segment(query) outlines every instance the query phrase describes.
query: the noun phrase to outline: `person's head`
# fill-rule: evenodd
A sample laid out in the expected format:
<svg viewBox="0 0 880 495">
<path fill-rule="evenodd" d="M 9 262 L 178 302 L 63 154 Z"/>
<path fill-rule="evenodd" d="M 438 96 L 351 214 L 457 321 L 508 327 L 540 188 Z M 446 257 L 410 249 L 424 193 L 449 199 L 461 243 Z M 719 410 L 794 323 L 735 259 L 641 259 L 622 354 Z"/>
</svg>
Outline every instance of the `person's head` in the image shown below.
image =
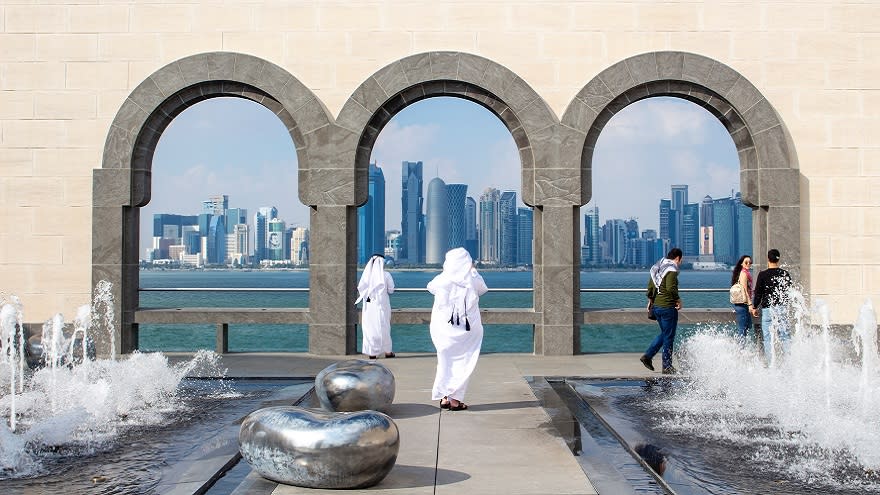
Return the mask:
<svg viewBox="0 0 880 495">
<path fill-rule="evenodd" d="M 660 448 L 652 444 L 639 444 L 633 448 L 658 475 L 663 476 L 666 468 L 666 456 Z"/>
<path fill-rule="evenodd" d="M 464 247 L 459 247 L 450 250 L 446 253 L 443 268 L 443 272 L 454 280 L 459 280 L 464 279 L 465 275 L 468 274 L 473 267 L 473 261 L 468 251 Z"/>
<path fill-rule="evenodd" d="M 667 253 L 666 258 L 674 261 L 678 264 L 680 264 L 682 259 L 683 253 L 681 249 L 676 247 L 677 248 L 673 248 Z"/>
<path fill-rule="evenodd" d="M 779 250 L 774 248 L 769 250 L 768 253 L 767 258 L 768 256 L 768 262 L 773 263 L 778 263 L 780 259 L 780 252 Z"/>
<path fill-rule="evenodd" d="M 732 275 L 731 284 L 737 283 L 740 274 L 743 268 L 750 269 L 752 261 L 750 255 L 742 255 L 739 259 L 734 267 Z"/>
</svg>

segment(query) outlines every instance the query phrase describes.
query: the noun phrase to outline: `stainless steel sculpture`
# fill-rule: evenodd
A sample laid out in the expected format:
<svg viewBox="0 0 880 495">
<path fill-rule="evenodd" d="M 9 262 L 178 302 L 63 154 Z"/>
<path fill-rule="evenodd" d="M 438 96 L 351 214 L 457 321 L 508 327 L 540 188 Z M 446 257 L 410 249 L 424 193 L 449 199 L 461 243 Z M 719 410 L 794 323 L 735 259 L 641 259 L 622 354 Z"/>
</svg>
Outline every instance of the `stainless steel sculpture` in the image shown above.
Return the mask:
<svg viewBox="0 0 880 495">
<path fill-rule="evenodd" d="M 379 483 L 393 468 L 399 449 L 399 431 L 393 420 L 385 414 L 375 411 L 345 412 L 338 413 L 292 406 L 277 406 L 258 410 L 245 417 L 240 429 L 239 444 L 241 454 L 254 470 L 264 477 L 280 483 L 312 488 L 339 489 L 365 488 Z"/>
<path fill-rule="evenodd" d="M 393 374 L 384 366 L 378 363 L 361 360 L 348 360 L 333 364 L 322 370 L 315 378 L 315 393 L 322 407 L 330 411 L 356 411 L 369 409 L 387 412 L 393 402 L 395 391 L 395 380 Z"/>
</svg>

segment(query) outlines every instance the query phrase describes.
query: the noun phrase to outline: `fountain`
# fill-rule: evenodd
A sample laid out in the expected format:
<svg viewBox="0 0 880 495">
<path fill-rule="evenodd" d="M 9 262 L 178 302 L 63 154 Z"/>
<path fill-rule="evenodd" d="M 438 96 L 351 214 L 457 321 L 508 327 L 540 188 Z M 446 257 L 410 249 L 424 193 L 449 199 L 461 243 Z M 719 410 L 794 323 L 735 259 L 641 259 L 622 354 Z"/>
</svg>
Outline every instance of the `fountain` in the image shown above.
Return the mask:
<svg viewBox="0 0 880 495">
<path fill-rule="evenodd" d="M 165 424 L 181 409 L 179 387 L 184 377 L 198 370 L 210 376 L 221 376 L 217 355 L 208 351 L 199 352 L 192 360 L 171 367 L 165 355 L 135 353 L 123 360 L 94 358 L 94 346 L 89 332 L 102 326 L 113 336 L 112 315 L 106 312 L 112 305 L 109 283 L 98 284 L 93 305 L 80 307 L 72 324 L 65 326 L 64 317 L 59 313 L 46 322 L 41 334 L 28 337 L 23 323 L 21 302 L 14 296 L 0 301 L 0 417 L 6 419 L 0 429 L 0 480 L 26 478 L 44 475 L 47 458 L 87 456 L 113 446 L 113 441 L 130 430 Z M 95 308 L 103 308 L 101 315 L 95 313 Z"/>
<path fill-rule="evenodd" d="M 787 353 L 764 361 L 760 346 L 745 345 L 724 325 L 709 325 L 678 345 L 683 377 L 654 379 L 643 382 L 618 382 L 569 379 L 569 384 L 611 428 L 625 446 L 646 443 L 659 444 L 669 455 L 669 467 L 664 477 L 677 494 L 700 493 L 880 493 L 880 417 L 875 413 L 880 407 L 880 358 L 877 343 L 877 321 L 870 300 L 863 305 L 850 335 L 832 329 L 827 305 L 818 299 L 809 311 L 804 297 L 789 298 L 793 337 Z"/>
</svg>

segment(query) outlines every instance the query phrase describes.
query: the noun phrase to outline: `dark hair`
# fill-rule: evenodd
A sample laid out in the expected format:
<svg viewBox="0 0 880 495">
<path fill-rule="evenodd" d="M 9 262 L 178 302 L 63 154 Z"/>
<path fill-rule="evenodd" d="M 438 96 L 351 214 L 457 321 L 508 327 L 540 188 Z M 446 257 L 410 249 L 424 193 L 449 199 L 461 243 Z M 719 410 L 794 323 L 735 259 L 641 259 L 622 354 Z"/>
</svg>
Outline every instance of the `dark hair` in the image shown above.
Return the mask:
<svg viewBox="0 0 880 495">
<path fill-rule="evenodd" d="M 737 262 L 732 272 L 731 285 L 738 283 L 739 278 L 743 265 L 744 259 L 752 257 L 749 255 L 742 255 Z"/>
<path fill-rule="evenodd" d="M 644 460 L 657 474 L 662 475 L 663 473 L 663 469 L 662 465 L 665 460 L 665 455 L 661 449 L 655 445 L 651 444 L 639 444 L 634 447 L 635 452 L 639 454 Z"/>
<path fill-rule="evenodd" d="M 775 249 L 770 249 L 768 252 L 768 261 L 773 262 L 775 263 L 779 261 L 780 257 L 780 252 L 779 250 L 774 248 Z"/>
<path fill-rule="evenodd" d="M 384 254 L 380 253 L 375 253 L 370 256 L 372 257 L 379 257 L 384 259 L 385 258 Z"/>
<path fill-rule="evenodd" d="M 666 258 L 671 260 L 683 256 L 683 251 L 679 248 L 673 248 L 667 253 Z"/>
</svg>

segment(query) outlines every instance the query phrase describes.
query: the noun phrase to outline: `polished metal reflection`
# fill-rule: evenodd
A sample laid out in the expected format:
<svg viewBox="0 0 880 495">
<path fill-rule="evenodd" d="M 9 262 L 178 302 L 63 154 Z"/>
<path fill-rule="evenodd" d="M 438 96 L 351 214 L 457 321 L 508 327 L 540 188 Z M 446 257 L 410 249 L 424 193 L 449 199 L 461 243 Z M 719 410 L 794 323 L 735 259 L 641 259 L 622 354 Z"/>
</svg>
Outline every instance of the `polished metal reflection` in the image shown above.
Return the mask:
<svg viewBox="0 0 880 495">
<path fill-rule="evenodd" d="M 239 436 L 239 448 L 243 457 L 255 471 L 264 477 L 280 483 L 312 488 L 339 489 L 362 488 L 372 486 L 380 482 L 394 466 L 399 449 L 399 431 L 393 420 L 385 414 L 375 411 L 335 412 L 291 406 L 278 406 L 257 410 L 246 417 L 242 423 Z"/>
<path fill-rule="evenodd" d="M 395 393 L 395 380 L 391 371 L 379 363 L 361 360 L 347 360 L 330 365 L 319 373 L 315 379 L 315 393 L 322 407 L 330 411 L 350 411 L 369 410 L 388 411 L 393 401 Z"/>
<path fill-rule="evenodd" d="M 29 368 L 34 369 L 40 368 L 46 365 L 46 357 L 44 353 L 43 337 L 41 333 L 33 333 L 32 336 L 26 328 L 25 333 L 25 359 Z M 66 365 L 77 364 L 83 362 L 82 337 L 78 335 L 71 344 L 69 342 L 64 348 L 69 351 L 62 356 L 59 364 Z M 86 340 L 86 358 L 90 360 L 96 360 L 96 350 L 94 341 L 90 336 Z M 73 332 L 69 329 L 64 330 L 64 338 L 69 341 Z"/>
</svg>

